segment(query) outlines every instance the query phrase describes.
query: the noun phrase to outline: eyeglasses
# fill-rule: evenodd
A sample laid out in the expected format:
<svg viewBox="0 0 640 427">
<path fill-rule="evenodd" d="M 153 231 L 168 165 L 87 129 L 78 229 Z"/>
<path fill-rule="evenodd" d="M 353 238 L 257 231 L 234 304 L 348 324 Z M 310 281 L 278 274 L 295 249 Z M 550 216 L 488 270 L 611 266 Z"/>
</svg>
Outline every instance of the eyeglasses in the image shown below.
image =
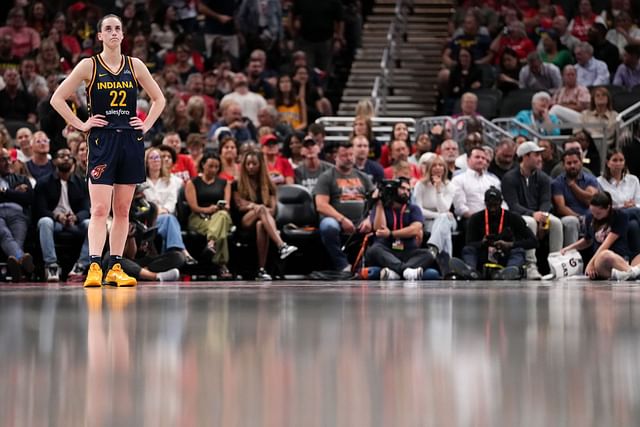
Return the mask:
<svg viewBox="0 0 640 427">
<path fill-rule="evenodd" d="M 47 139 L 37 139 L 33 141 L 37 144 L 47 144 L 51 141 Z"/>
<path fill-rule="evenodd" d="M 150 160 L 161 160 L 162 157 L 159 155 L 151 155 L 147 158 Z M 168 157 L 170 157 L 169 155 Z"/>
</svg>

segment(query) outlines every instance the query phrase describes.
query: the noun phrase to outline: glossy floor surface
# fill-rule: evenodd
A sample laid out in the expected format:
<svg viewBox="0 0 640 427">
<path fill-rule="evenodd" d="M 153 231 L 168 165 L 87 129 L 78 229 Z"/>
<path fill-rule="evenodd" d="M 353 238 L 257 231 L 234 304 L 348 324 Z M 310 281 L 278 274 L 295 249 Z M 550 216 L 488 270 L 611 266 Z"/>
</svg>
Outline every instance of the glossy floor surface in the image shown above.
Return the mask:
<svg viewBox="0 0 640 427">
<path fill-rule="evenodd" d="M 576 281 L 549 283 L 523 282 L 518 284 L 427 282 L 421 284 L 348 282 L 327 284 L 289 281 L 257 286 L 253 283 L 223 284 L 213 283 L 147 284 L 131 289 L 86 289 L 65 285 L 0 285 L 0 426 L 376 426 L 640 426 L 640 285 Z"/>
</svg>

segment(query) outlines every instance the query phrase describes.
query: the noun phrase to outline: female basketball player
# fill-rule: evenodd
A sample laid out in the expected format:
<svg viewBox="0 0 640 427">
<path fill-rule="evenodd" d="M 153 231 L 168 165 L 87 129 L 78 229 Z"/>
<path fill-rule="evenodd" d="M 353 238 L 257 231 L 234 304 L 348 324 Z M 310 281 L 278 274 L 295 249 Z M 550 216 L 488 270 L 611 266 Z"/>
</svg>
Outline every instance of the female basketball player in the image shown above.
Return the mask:
<svg viewBox="0 0 640 427">
<path fill-rule="evenodd" d="M 110 14 L 99 20 L 97 37 L 103 44 L 102 52 L 79 63 L 53 94 L 50 103 L 67 122 L 82 132 L 89 132 L 88 141 L 89 157 L 87 171 L 91 204 L 91 217 L 88 231 L 91 261 L 84 287 L 102 286 L 103 279 L 101 256 L 106 238 L 106 221 L 111 207 L 113 211 L 113 222 L 110 235 L 110 249 L 109 270 L 103 281 L 108 284 L 122 286 L 136 286 L 136 280 L 125 274 L 120 264 L 129 226 L 129 211 L 136 184 L 145 182 L 144 149 L 144 133 L 150 129 L 160 115 L 165 105 L 164 96 L 145 65 L 139 59 L 121 55 L 121 44 L 123 37 L 122 21 L 118 16 Z M 90 115 L 89 119 L 83 123 L 64 102 L 84 80 L 86 85 Z M 136 117 L 138 86 L 142 87 L 151 99 L 151 110 L 144 121 Z"/>
</svg>

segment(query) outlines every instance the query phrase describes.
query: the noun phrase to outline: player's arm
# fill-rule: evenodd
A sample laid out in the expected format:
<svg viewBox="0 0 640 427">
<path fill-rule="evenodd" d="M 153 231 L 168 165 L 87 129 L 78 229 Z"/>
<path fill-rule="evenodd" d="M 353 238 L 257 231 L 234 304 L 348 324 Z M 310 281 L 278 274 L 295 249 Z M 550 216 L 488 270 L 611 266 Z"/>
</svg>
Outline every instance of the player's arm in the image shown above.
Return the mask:
<svg viewBox="0 0 640 427">
<path fill-rule="evenodd" d="M 145 120 L 143 121 L 136 117 L 135 117 L 130 120 L 130 124 L 135 128 L 145 133 L 152 127 L 161 114 L 165 106 L 166 102 L 165 98 L 160 88 L 152 76 L 148 69 L 140 59 L 136 58 L 131 58 L 136 76 L 139 83 L 151 99 L 151 107 Z"/>
<path fill-rule="evenodd" d="M 93 127 L 100 127 L 104 126 L 108 123 L 101 114 L 90 117 L 85 123 L 76 116 L 66 102 L 73 94 L 83 81 L 90 82 L 93 72 L 93 61 L 89 57 L 81 61 L 73 70 L 67 78 L 61 83 L 52 96 L 50 102 L 51 106 L 66 120 L 66 122 L 82 132 L 87 132 Z"/>
</svg>

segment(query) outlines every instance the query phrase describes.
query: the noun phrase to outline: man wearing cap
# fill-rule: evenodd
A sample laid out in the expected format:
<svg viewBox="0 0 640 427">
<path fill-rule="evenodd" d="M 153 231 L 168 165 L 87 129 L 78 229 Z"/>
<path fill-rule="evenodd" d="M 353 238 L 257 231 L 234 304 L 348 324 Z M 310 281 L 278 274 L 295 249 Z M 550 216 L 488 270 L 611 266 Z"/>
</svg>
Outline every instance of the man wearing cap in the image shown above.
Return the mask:
<svg viewBox="0 0 640 427">
<path fill-rule="evenodd" d="M 502 180 L 502 186 L 504 198 L 511 212 L 522 216 L 526 224 L 535 236 L 542 236 L 547 233 L 549 234 L 549 252 L 559 251 L 563 246 L 563 229 L 561 220 L 550 213 L 552 208 L 551 197 L 551 178 L 542 171 L 542 161 L 541 152 L 545 150 L 532 141 L 526 141 L 519 146 L 516 152 L 519 162 L 519 167 L 513 169 L 505 174 Z M 534 250 L 527 250 L 526 255 L 526 270 L 527 278 L 536 280 L 542 278 L 537 268 L 537 261 Z"/>
<path fill-rule="evenodd" d="M 305 137 L 301 151 L 304 160 L 300 166 L 294 170 L 295 178 L 295 183 L 303 186 L 313 193 L 319 176 L 326 170 L 333 168 L 333 165 L 319 159 L 320 148 L 314 139 L 310 137 Z"/>
<path fill-rule="evenodd" d="M 466 244 L 462 251 L 462 260 L 452 257 L 450 266 L 453 273 L 461 278 L 470 279 L 484 278 L 498 280 L 515 280 L 522 277 L 521 270 L 525 263 L 525 250 L 536 248 L 538 243 L 534 235 L 520 216 L 501 207 L 503 201 L 501 191 L 495 187 L 490 187 L 484 194 L 486 208 L 472 215 L 469 221 L 467 232 Z M 487 277 L 478 273 L 488 264 L 493 264 L 489 270 Z"/>
<path fill-rule="evenodd" d="M 278 139 L 274 134 L 267 134 L 260 137 L 260 142 L 270 178 L 274 185 L 293 184 L 294 182 L 294 174 L 293 169 L 289 161 L 280 155 L 280 147 Z"/>
<path fill-rule="evenodd" d="M 560 129 L 553 126 L 561 123 L 556 115 L 549 113 L 549 109 L 551 102 L 551 96 L 546 92 L 542 91 L 534 94 L 531 102 L 532 110 L 522 110 L 516 115 L 515 120 L 533 129 L 542 135 L 552 135 L 556 136 L 560 135 Z M 529 136 L 529 131 L 522 129 L 516 130 L 516 135 Z"/>
</svg>

